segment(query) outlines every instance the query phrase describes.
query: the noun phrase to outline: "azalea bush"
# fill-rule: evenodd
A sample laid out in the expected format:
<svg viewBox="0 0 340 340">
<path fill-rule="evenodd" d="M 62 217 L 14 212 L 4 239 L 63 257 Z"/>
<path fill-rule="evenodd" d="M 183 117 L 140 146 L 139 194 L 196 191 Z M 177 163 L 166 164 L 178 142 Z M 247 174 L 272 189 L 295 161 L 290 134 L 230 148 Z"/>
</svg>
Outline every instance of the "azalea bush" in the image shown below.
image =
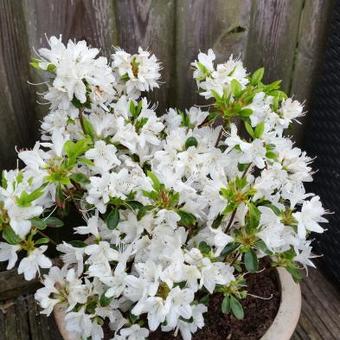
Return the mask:
<svg viewBox="0 0 340 340">
<path fill-rule="evenodd" d="M 3 172 L 0 193 L 0 261 L 8 261 L 7 270 L 18 264 L 18 271 L 28 280 L 39 277 L 43 285 L 35 294 L 44 314 L 50 315 L 57 303 L 65 308 L 66 329 L 80 338 L 103 339 L 103 325 L 110 327 L 116 339 L 145 339 L 155 330 L 179 333 L 186 340 L 203 326 L 209 296 L 215 294 L 224 295 L 221 310 L 239 319 L 243 318 L 242 300 L 247 296 L 246 274 L 259 272 L 259 259 L 266 256 L 273 267 L 284 267 L 299 281 L 301 268 L 312 265 L 310 232 L 323 232 L 320 222 L 327 222 L 319 197 L 305 191 L 303 183 L 312 180 L 311 159 L 292 142 L 285 131 L 294 120 L 303 115 L 303 106 L 280 90 L 280 80 L 264 85 L 262 68 L 250 75 L 240 61 L 231 57 L 224 63 L 216 65 L 213 50 L 199 54 L 192 67 L 199 94 L 207 100 L 206 105 L 182 110 L 172 108 L 160 116 L 155 113 L 156 107 L 143 95 L 159 86 L 161 66 L 155 56 L 141 49 L 134 55 L 117 48 L 109 59 L 99 56 L 99 50 L 88 46 L 85 41 L 62 43 L 61 38 L 51 37 L 48 48 L 39 49 L 39 58 L 32 60 L 32 66 L 45 74 L 46 88 L 39 100 L 49 105 L 49 112 L 41 123 L 41 140 L 31 149 L 17 152 L 21 166 L 17 169 Z"/>
</svg>

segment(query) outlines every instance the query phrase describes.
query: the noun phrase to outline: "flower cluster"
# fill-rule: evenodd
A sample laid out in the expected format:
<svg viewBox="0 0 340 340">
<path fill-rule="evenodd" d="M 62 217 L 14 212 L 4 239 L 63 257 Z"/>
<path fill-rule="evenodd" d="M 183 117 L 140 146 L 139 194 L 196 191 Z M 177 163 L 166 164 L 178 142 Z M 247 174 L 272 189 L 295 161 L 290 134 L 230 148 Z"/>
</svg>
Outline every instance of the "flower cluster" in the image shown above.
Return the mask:
<svg viewBox="0 0 340 340">
<path fill-rule="evenodd" d="M 269 256 L 272 265 L 286 268 L 297 281 L 300 277 L 300 269 L 312 264 L 310 233 L 323 231 L 320 222 L 327 222 L 319 197 L 305 191 L 303 183 L 312 180 L 310 163 L 311 159 L 284 134 L 284 130 L 303 113 L 303 106 L 280 91 L 280 82 L 262 83 L 263 68 L 250 75 L 240 61 L 231 57 L 226 63 L 215 65 L 213 50 L 201 54 L 192 65 L 199 93 L 211 103 L 203 110 L 196 106 L 185 110 L 170 109 L 162 116 L 156 115 L 155 108 L 143 94 L 158 86 L 160 65 L 156 57 L 141 49 L 133 56 L 118 48 L 109 60 L 98 55 L 99 51 L 86 45 L 86 41 L 62 43 L 61 38 L 51 37 L 49 49 L 40 49 L 40 59 L 33 59 L 32 66 L 49 74 L 48 86 L 42 97 L 50 103 L 50 111 L 41 123 L 42 136 L 33 149 L 20 151 L 18 156 L 24 165 L 20 169 L 4 171 L 0 191 L 0 261 L 8 261 L 8 269 L 13 268 L 20 258 L 18 270 L 28 280 L 40 276 L 43 284 L 35 296 L 45 314 L 49 315 L 57 304 L 64 305 L 66 328 L 78 338 L 103 339 L 103 324 L 110 326 L 116 340 L 145 339 L 156 330 L 178 332 L 186 340 L 203 327 L 209 294 L 223 295 L 222 311 L 241 319 L 243 315 L 241 300 L 247 296 L 244 274 L 258 271 L 260 257 Z"/>
</svg>

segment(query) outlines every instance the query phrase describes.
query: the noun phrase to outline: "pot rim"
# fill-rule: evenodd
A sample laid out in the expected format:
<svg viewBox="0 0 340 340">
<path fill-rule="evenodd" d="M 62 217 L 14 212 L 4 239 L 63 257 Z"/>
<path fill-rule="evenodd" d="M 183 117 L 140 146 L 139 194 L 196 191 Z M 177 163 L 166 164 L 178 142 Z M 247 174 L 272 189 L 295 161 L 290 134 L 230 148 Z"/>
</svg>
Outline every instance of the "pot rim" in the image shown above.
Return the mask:
<svg viewBox="0 0 340 340">
<path fill-rule="evenodd" d="M 282 268 L 277 268 L 277 271 L 279 279 L 281 295 L 281 299 L 278 311 L 271 325 L 267 330 L 260 340 L 289 340 L 293 334 L 295 330 L 299 320 L 301 311 L 301 304 L 302 302 L 300 285 L 294 282 L 291 276 L 286 269 Z"/>
<path fill-rule="evenodd" d="M 278 311 L 271 325 L 260 339 L 261 340 L 289 340 L 293 334 L 299 320 L 301 309 L 301 292 L 300 285 L 294 282 L 290 274 L 283 268 L 276 268 L 278 275 L 281 294 L 281 298 Z M 65 310 L 63 304 L 57 304 L 54 309 L 53 313 L 59 330 L 64 340 L 80 340 L 77 336 L 68 332 L 65 327 Z"/>
</svg>

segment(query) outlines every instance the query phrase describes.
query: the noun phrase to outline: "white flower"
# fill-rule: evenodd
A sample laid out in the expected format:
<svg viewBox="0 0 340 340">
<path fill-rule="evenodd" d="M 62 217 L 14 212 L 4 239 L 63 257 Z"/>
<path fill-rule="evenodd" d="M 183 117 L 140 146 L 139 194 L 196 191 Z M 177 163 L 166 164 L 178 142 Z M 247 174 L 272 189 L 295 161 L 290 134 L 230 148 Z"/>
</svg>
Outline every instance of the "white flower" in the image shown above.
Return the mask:
<svg viewBox="0 0 340 340">
<path fill-rule="evenodd" d="M 77 334 L 80 338 L 86 338 L 90 337 L 93 340 L 100 340 L 104 337 L 104 333 L 102 328 L 96 321 L 94 317 L 92 320 L 91 315 L 85 313 L 84 309 L 79 310 L 81 311 L 75 312 L 71 312 L 67 313 L 65 318 L 66 326 L 67 331 Z"/>
<path fill-rule="evenodd" d="M 304 239 L 306 236 L 306 232 L 309 231 L 320 233 L 323 233 L 324 229 L 320 225 L 319 223 L 324 223 L 329 222 L 321 215 L 325 215 L 325 211 L 321 204 L 319 196 L 315 196 L 310 200 L 304 202 L 300 212 L 293 213 L 294 218 L 298 221 L 298 234 L 301 239 Z"/>
<path fill-rule="evenodd" d="M 130 326 L 131 327 L 121 329 L 120 331 L 120 335 L 116 336 L 113 340 L 142 340 L 146 339 L 149 335 L 149 330 L 145 328 L 140 327 L 138 324 L 134 324 Z"/>
<path fill-rule="evenodd" d="M 282 252 L 289 249 L 289 246 L 293 238 L 292 232 L 290 227 L 286 228 L 281 222 L 279 216 L 276 215 L 271 208 L 263 206 L 259 206 L 259 211 L 261 212 L 260 223 L 260 230 L 257 234 L 258 237 L 262 239 L 265 243 L 269 250 L 276 252 Z"/>
<path fill-rule="evenodd" d="M 61 41 L 61 38 L 51 37 L 49 41 L 50 49 L 45 48 L 38 50 L 42 60 L 38 65 L 43 69 L 48 70 L 52 69 L 55 76 L 53 83 L 52 91 L 48 91 L 45 95 L 45 99 L 50 100 L 54 107 L 65 108 L 64 103 L 68 100 L 70 103 L 75 97 L 80 103 L 84 103 L 88 100 L 86 91 L 90 90 L 90 97 L 94 103 L 101 104 L 106 101 L 114 98 L 115 92 L 113 86 L 115 79 L 105 57 L 97 57 L 99 50 L 94 48 L 89 48 L 85 41 L 74 42 L 69 40 L 66 47 Z"/>
<path fill-rule="evenodd" d="M 219 256 L 224 248 L 227 244 L 233 241 L 233 238 L 230 236 L 226 234 L 220 229 L 212 229 L 211 231 L 215 234 L 214 239 L 214 244 L 216 248 L 215 255 L 215 256 Z"/>
<path fill-rule="evenodd" d="M 158 87 L 158 81 L 160 77 L 160 65 L 156 57 L 148 52 L 139 47 L 137 54 L 132 55 L 122 50 L 118 49 L 111 57 L 113 61 L 112 63 L 113 69 L 117 74 L 117 78 L 120 79 L 120 84 L 118 85 L 120 92 L 126 93 L 130 98 L 137 98 L 141 92 L 148 91 Z"/>
<path fill-rule="evenodd" d="M 40 271 L 39 268 L 49 268 L 53 265 L 52 264 L 51 260 L 43 254 L 47 249 L 47 246 L 40 246 L 40 247 L 33 250 L 34 251 L 29 252 L 27 257 L 23 258 L 20 263 L 18 269 L 18 274 L 22 274 L 23 272 L 25 280 L 31 280 L 35 277 L 37 273 L 40 275 Z"/>
<path fill-rule="evenodd" d="M 93 149 L 88 150 L 85 154 L 86 157 L 94 162 L 94 170 L 100 173 L 104 173 L 110 170 L 115 166 L 120 165 L 121 161 L 117 158 L 116 153 L 117 150 L 115 146 L 111 144 L 107 144 L 101 140 L 100 141 L 96 141 Z"/>
<path fill-rule="evenodd" d="M 68 267 L 75 265 L 76 265 L 76 268 L 79 275 L 82 274 L 84 267 L 83 260 L 84 262 L 83 257 L 85 253 L 85 248 L 81 247 L 74 247 L 70 244 L 69 244 L 64 241 L 62 242 L 64 243 L 57 245 L 57 250 L 61 253 L 62 253 L 60 256 L 64 264 Z"/>
<path fill-rule="evenodd" d="M 294 248 L 295 250 L 297 255 L 294 257 L 294 261 L 301 263 L 305 268 L 307 271 L 307 266 L 311 266 L 311 267 L 315 268 L 315 264 L 310 260 L 319 256 L 313 255 L 312 252 L 312 247 L 311 245 L 312 241 L 300 241 Z"/>
<path fill-rule="evenodd" d="M 191 304 L 194 299 L 194 291 L 188 288 L 184 289 L 180 289 L 178 286 L 171 290 L 167 298 L 170 300 L 170 308 L 166 316 L 167 325 L 171 328 L 174 328 L 177 324 L 177 323 L 180 318 L 186 319 L 190 319 L 192 315 L 192 309 Z"/>
<path fill-rule="evenodd" d="M 193 74 L 194 79 L 199 80 L 204 80 L 208 75 L 214 71 L 214 65 L 215 55 L 212 49 L 209 49 L 207 54 L 200 52 L 198 55 L 198 60 L 192 63 L 192 66 L 196 68 Z"/>
<path fill-rule="evenodd" d="M 203 313 L 206 313 L 208 309 L 205 305 L 201 304 L 196 304 L 192 305 L 192 321 L 190 320 L 185 320 L 179 319 L 178 322 L 177 328 L 180 330 L 183 340 L 191 340 L 192 336 L 192 334 L 196 332 L 198 328 L 199 329 L 200 329 L 204 327 L 204 320 Z M 162 327 L 162 330 L 166 331 L 170 331 L 167 326 L 166 327 Z"/>
<path fill-rule="evenodd" d="M 280 117 L 279 122 L 283 128 L 287 128 L 292 121 L 299 117 L 303 116 L 303 106 L 297 100 L 293 100 L 290 98 L 288 98 L 282 102 L 280 110 Z"/>
<path fill-rule="evenodd" d="M 18 245 L 11 245 L 7 243 L 3 242 L 0 242 L 0 261 L 8 261 L 7 270 L 12 269 L 15 265 L 17 261 L 18 257 L 16 252 L 20 250 L 20 246 Z"/>
<path fill-rule="evenodd" d="M 104 222 L 99 217 L 97 212 L 95 215 L 89 218 L 87 222 L 87 226 L 83 226 L 75 227 L 75 232 L 76 234 L 85 235 L 91 234 L 97 238 L 99 238 L 99 230 L 104 227 L 106 226 Z"/>
<path fill-rule="evenodd" d="M 39 302 L 40 307 L 43 309 L 42 313 L 48 316 L 52 313 L 53 309 L 57 303 L 62 302 L 60 294 L 58 297 L 59 289 L 63 288 L 65 281 L 65 271 L 58 268 L 54 266 L 54 267 L 50 268 L 48 275 L 45 274 L 43 282 L 44 286 L 36 291 L 35 295 L 35 299 Z"/>
</svg>

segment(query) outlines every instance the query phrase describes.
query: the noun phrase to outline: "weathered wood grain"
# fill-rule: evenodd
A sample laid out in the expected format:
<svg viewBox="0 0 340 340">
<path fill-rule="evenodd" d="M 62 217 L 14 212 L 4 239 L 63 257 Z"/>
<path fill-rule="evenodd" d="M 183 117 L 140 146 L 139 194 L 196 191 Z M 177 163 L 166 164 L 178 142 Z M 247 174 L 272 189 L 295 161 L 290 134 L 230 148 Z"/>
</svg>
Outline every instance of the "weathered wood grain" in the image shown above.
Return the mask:
<svg viewBox="0 0 340 340">
<path fill-rule="evenodd" d="M 36 0 L 24 0 L 25 16 L 29 43 L 31 55 L 35 56 L 34 49 L 38 49 L 47 45 L 46 37 L 54 35 L 58 36 L 62 34 L 64 43 L 69 39 L 74 39 L 78 40 L 85 39 L 91 46 L 100 48 L 103 55 L 109 57 L 112 52 L 112 47 L 117 44 L 117 34 L 114 9 L 114 2 L 110 0 L 50 0 L 46 1 Z M 31 82 L 39 83 L 44 80 L 41 74 L 32 69 L 30 78 Z M 39 119 L 47 112 L 47 107 L 37 104 L 35 107 L 37 119 Z M 33 91 L 44 91 L 44 86 L 38 86 L 31 89 L 33 97 L 36 97 Z"/>
<path fill-rule="evenodd" d="M 33 104 L 30 94 L 29 87 L 26 82 L 29 77 L 29 67 L 27 62 L 29 59 L 28 49 L 22 4 L 20 1 L 0 0 L 0 126 L 1 130 L 0 137 L 0 169 L 16 166 L 16 157 L 15 146 L 22 147 L 31 145 L 35 137 L 36 127 L 32 108 Z"/>
<path fill-rule="evenodd" d="M 19 295 L 35 291 L 40 284 L 38 280 L 26 281 L 22 275 L 17 275 L 17 269 L 12 269 L 12 270 L 0 272 L 0 301 L 5 300 L 19 296 Z"/>
<path fill-rule="evenodd" d="M 24 340 L 30 340 L 30 333 L 29 324 L 27 316 L 28 309 L 26 304 L 25 299 L 23 296 L 19 296 L 15 301 L 15 309 L 16 321 L 17 321 L 16 325 L 18 338 Z"/>
<path fill-rule="evenodd" d="M 265 74 L 265 81 L 273 81 L 278 79 L 282 79 L 282 85 L 285 90 L 289 90 L 297 43 L 301 12 L 303 5 L 303 0 L 254 0 L 252 4 L 252 11 L 250 29 L 248 40 L 246 58 L 246 64 L 251 72 L 264 65 L 266 71 Z"/>
<path fill-rule="evenodd" d="M 117 35 L 114 10 L 114 3 L 110 0 L 50 0 L 46 1 L 36 0 L 24 0 L 26 21 L 29 41 L 31 46 L 38 48 L 46 45 L 45 33 L 48 36 L 62 34 L 64 42 L 70 39 L 86 39 L 88 43 L 95 47 L 100 47 L 103 53 L 108 56 L 112 50 L 112 46 L 117 43 Z"/>
<path fill-rule="evenodd" d="M 177 98 L 176 102 L 181 108 L 192 105 L 198 101 L 198 97 L 196 87 L 192 78 L 192 71 L 189 64 L 196 59 L 197 55 L 200 50 L 205 52 L 211 47 L 216 53 L 218 63 L 225 60 L 232 54 L 243 57 L 244 54 L 249 28 L 249 21 L 251 6 L 251 0 L 246 0 L 242 1 L 234 0 L 230 1 L 218 0 L 204 1 L 206 0 L 183 0 L 177 2 L 176 55 L 176 78 Z"/>
<path fill-rule="evenodd" d="M 15 309 L 15 304 L 13 303 L 11 304 L 9 304 L 6 310 L 5 317 L 5 323 L 6 327 L 4 335 L 6 340 L 16 339 L 18 337 L 16 324 L 17 324 L 16 320 Z"/>
<path fill-rule="evenodd" d="M 305 107 L 308 112 L 311 99 L 311 92 L 316 79 L 321 70 L 322 54 L 325 46 L 327 29 L 329 21 L 330 12 L 334 4 L 334 0 L 306 0 L 302 10 L 298 40 L 296 51 L 294 66 L 291 76 L 291 81 L 289 91 L 294 97 L 301 101 L 305 101 Z M 303 131 L 304 125 L 298 124 L 294 124 L 292 132 L 299 144 L 303 139 Z M 302 123 L 306 121 L 306 117 L 300 120 Z"/>
<path fill-rule="evenodd" d="M 162 63 L 163 68 L 161 72 L 163 84 L 160 89 L 154 91 L 150 98 L 160 103 L 158 111 L 161 113 L 165 108 L 174 103 L 174 98 L 173 94 L 174 90 L 175 50 L 174 42 L 175 26 L 175 6 L 176 2 L 172 0 L 117 0 L 116 5 L 117 25 L 119 28 L 119 46 L 131 53 L 135 53 L 140 45 L 144 49 L 151 50 Z"/>
</svg>

